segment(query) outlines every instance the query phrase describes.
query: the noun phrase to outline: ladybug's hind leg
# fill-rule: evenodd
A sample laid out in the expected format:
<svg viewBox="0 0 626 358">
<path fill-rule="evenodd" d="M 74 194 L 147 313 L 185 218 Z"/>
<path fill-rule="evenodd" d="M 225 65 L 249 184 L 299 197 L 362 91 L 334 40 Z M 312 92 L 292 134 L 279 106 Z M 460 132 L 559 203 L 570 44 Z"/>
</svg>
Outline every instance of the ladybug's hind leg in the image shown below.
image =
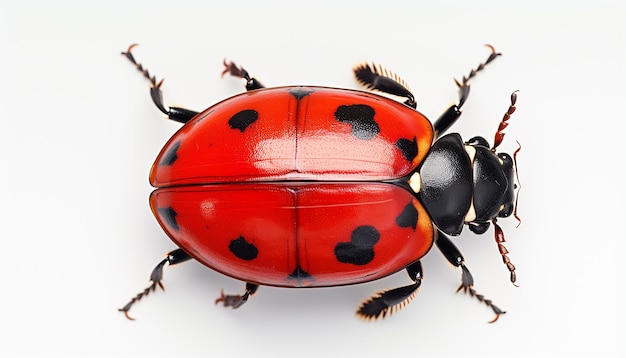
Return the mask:
<svg viewBox="0 0 626 358">
<path fill-rule="evenodd" d="M 484 303 L 493 310 L 496 315 L 495 317 L 490 323 L 497 321 L 500 315 L 507 313 L 493 304 L 491 300 L 487 299 L 482 295 L 477 293 L 473 287 L 474 283 L 472 275 L 465 265 L 463 256 L 459 250 L 445 234 L 438 230 L 437 231 L 436 245 L 449 262 L 456 267 L 461 267 L 462 271 L 462 276 L 461 283 L 457 290 L 457 292 L 461 290 L 465 293 L 469 293 L 471 297 L 476 297 L 479 301 Z"/>
<path fill-rule="evenodd" d="M 156 77 L 149 74 L 148 70 L 143 67 L 141 63 L 137 62 L 131 51 L 138 44 L 131 44 L 126 52 L 120 53 L 123 55 L 137 68 L 150 83 L 150 94 L 154 104 L 160 111 L 168 116 L 168 118 L 178 122 L 185 123 L 198 114 L 198 112 L 180 107 L 172 107 L 166 108 L 163 102 L 163 94 L 161 88 L 163 81 L 163 79 L 157 82 Z"/>
<path fill-rule="evenodd" d="M 249 296 L 253 295 L 257 291 L 259 286 L 255 284 L 250 283 L 246 283 L 244 295 L 225 295 L 223 291 L 221 292 L 221 296 L 217 299 L 214 304 L 223 303 L 224 307 L 231 307 L 234 309 L 241 307 L 248 300 Z"/>
<path fill-rule="evenodd" d="M 414 283 L 410 285 L 380 292 L 363 302 L 357 311 L 357 316 L 365 320 L 374 320 L 380 318 L 384 318 L 388 315 L 390 315 L 402 308 L 414 298 L 421 284 L 423 276 L 421 263 L 418 261 L 407 267 L 407 273 Z"/>
<path fill-rule="evenodd" d="M 157 286 L 164 290 L 164 287 L 162 283 L 163 275 L 163 269 L 166 264 L 173 265 L 187 261 L 191 259 L 191 257 L 181 249 L 176 249 L 176 250 L 169 252 L 166 256 L 153 270 L 150 277 L 151 285 L 146 288 L 134 297 L 123 307 L 118 310 L 124 313 L 129 320 L 135 320 L 129 316 L 129 311 L 135 303 L 148 294 L 156 290 Z"/>
</svg>

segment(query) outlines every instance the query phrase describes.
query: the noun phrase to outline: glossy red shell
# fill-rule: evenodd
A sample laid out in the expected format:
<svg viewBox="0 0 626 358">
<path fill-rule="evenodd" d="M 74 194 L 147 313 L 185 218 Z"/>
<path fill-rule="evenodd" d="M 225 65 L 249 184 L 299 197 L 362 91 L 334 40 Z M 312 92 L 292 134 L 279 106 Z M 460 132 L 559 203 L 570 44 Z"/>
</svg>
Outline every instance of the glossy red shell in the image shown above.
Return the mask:
<svg viewBox="0 0 626 358">
<path fill-rule="evenodd" d="M 431 219 L 410 189 L 381 181 L 401 178 L 410 174 L 423 160 L 431 146 L 433 134 L 431 123 L 418 112 L 396 101 L 367 92 L 319 87 L 281 87 L 250 91 L 225 100 L 205 110 L 183 126 L 168 142 L 156 160 L 150 176 L 151 183 L 158 188 L 151 196 L 151 206 L 154 214 L 165 231 L 178 246 L 204 265 L 237 279 L 256 284 L 290 287 L 342 285 L 369 281 L 389 275 L 420 259 L 433 245 L 433 229 Z"/>
<path fill-rule="evenodd" d="M 156 190 L 151 197 L 151 207 L 160 224 L 176 244 L 201 263 L 219 272 L 243 281 L 266 285 L 289 287 L 346 285 L 374 280 L 397 272 L 426 254 L 433 244 L 433 227 L 429 217 L 421 205 L 410 192 L 394 184 L 380 183 L 237 183 L 165 188 Z"/>
<path fill-rule="evenodd" d="M 369 92 L 319 87 L 280 87 L 251 91 L 229 98 L 205 110 L 183 126 L 168 142 L 158 157 L 151 171 L 150 179 L 152 186 L 159 187 L 223 182 L 300 180 L 333 181 L 341 180 L 378 181 L 403 177 L 411 172 L 424 158 L 432 143 L 433 133 L 431 124 L 422 114 L 396 101 Z M 349 110 L 347 114 L 340 113 L 341 108 Z M 366 119 L 369 107 L 372 117 Z"/>
</svg>

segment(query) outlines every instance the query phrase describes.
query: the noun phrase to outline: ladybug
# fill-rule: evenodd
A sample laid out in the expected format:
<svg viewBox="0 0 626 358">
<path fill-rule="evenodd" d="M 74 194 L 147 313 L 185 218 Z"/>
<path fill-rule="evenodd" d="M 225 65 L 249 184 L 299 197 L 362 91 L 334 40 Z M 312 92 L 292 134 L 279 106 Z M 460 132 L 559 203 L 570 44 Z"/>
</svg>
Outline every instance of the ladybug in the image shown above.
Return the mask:
<svg viewBox="0 0 626 358">
<path fill-rule="evenodd" d="M 460 98 L 432 124 L 417 108 L 415 97 L 401 78 L 379 65 L 364 63 L 353 68 L 357 81 L 368 89 L 404 98 L 404 103 L 372 92 L 314 86 L 293 86 L 266 88 L 242 67 L 225 60 L 223 75 L 228 74 L 244 80 L 246 91 L 198 112 L 180 107 L 167 107 L 163 104 L 161 85 L 132 55 L 135 44 L 122 53 L 150 82 L 150 94 L 156 107 L 171 119 L 184 124 L 162 149 L 151 169 L 150 183 L 156 188 L 149 198 L 152 212 L 165 232 L 177 246 L 154 269 L 150 277 L 151 284 L 120 309 L 130 320 L 129 311 L 138 300 L 161 287 L 164 267 L 193 259 L 212 269 L 246 283 L 244 294 L 232 295 L 222 294 L 215 302 L 234 309 L 242 306 L 262 285 L 282 287 L 326 287 L 370 282 L 405 269 L 411 281 L 409 285 L 381 292 L 364 301 L 356 312 L 365 321 L 387 316 L 401 308 L 414 298 L 423 278 L 421 260 L 435 244 L 449 262 L 462 271 L 460 288 L 490 307 L 496 315 L 492 322 L 505 312 L 474 290 L 472 276 L 462 255 L 449 237 L 459 235 L 466 224 L 474 233 L 483 234 L 493 224 L 498 248 L 514 285 L 516 280 L 515 269 L 504 246 L 504 235 L 496 220 L 516 213 L 516 154 L 496 153 L 515 107 L 517 93 L 512 93 L 509 107 L 496 132 L 493 147 L 481 136 L 464 142 L 459 134 L 444 134 L 459 118 L 470 89 L 469 80 L 500 55 L 491 45 L 489 57 L 460 81 L 456 81 Z"/>
</svg>

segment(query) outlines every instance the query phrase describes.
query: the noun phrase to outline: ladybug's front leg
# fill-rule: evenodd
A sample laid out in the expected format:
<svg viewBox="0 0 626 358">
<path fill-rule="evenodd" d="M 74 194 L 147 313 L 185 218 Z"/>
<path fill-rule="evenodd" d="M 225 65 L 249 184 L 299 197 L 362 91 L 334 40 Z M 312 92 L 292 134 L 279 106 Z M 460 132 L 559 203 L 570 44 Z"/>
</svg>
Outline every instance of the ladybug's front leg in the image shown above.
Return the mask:
<svg viewBox="0 0 626 358">
<path fill-rule="evenodd" d="M 442 113 L 439 118 L 435 121 L 433 125 L 435 133 L 435 138 L 439 138 L 458 120 L 461 115 L 461 107 L 463 106 L 469 95 L 470 87 L 469 80 L 475 76 L 479 71 L 483 70 L 485 66 L 502 54 L 495 51 L 494 47 L 490 45 L 486 45 L 491 51 L 491 53 L 486 61 L 482 63 L 481 62 L 477 68 L 471 70 L 467 77 L 464 76 L 461 81 L 455 80 L 455 82 L 459 89 L 459 102 L 450 106 L 447 110 Z"/>
<path fill-rule="evenodd" d="M 462 276 L 461 285 L 458 287 L 457 292 L 461 290 L 465 293 L 469 293 L 472 297 L 476 297 L 481 302 L 483 302 L 493 310 L 496 315 L 495 317 L 490 323 L 497 321 L 500 315 L 506 313 L 492 303 L 490 299 L 485 299 L 483 295 L 477 293 L 473 287 L 474 283 L 472 275 L 465 265 L 463 256 L 459 250 L 445 234 L 438 230 L 437 231 L 436 245 L 449 262 L 456 267 L 461 267 L 462 271 Z"/>
<path fill-rule="evenodd" d="M 234 309 L 241 307 L 248 299 L 252 295 L 257 291 L 259 286 L 255 284 L 250 283 L 246 283 L 245 291 L 243 295 L 225 295 L 222 289 L 221 295 L 217 300 L 216 298 L 215 304 L 222 302 L 225 307 L 231 307 Z"/>
<path fill-rule="evenodd" d="M 176 250 L 169 252 L 166 256 L 153 270 L 150 277 L 151 285 L 138 294 L 127 303 L 124 307 L 118 310 L 124 313 L 128 319 L 133 320 L 133 318 L 129 316 L 129 311 L 135 303 L 148 294 L 155 291 L 157 286 L 164 290 L 164 287 L 162 283 L 163 275 L 163 269 L 166 264 L 173 265 L 190 260 L 192 257 L 181 249 L 176 249 Z"/>
<path fill-rule="evenodd" d="M 373 320 L 380 317 L 384 318 L 388 315 L 390 315 L 402 308 L 414 298 L 421 284 L 423 276 L 421 263 L 417 261 L 406 268 L 409 277 L 415 282 L 411 285 L 397 288 L 381 292 L 371 297 L 362 303 L 357 311 L 357 315 L 361 318 L 367 320 Z"/>
</svg>

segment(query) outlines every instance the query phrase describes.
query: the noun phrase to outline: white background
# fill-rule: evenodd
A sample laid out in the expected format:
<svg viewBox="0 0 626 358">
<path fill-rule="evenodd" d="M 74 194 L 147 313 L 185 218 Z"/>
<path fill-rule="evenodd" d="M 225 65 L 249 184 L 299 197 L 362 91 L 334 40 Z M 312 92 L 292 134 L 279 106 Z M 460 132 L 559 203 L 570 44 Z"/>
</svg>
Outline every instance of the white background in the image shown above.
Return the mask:
<svg viewBox="0 0 626 358">
<path fill-rule="evenodd" d="M 346 356 L 361 357 L 532 356 L 537 357 L 624 356 L 624 160 L 625 6 L 621 1 L 567 2 L 526 1 L 414 2 L 358 0 L 349 2 L 239 1 L 59 2 L 3 1 L 0 7 L 0 228 L 0 331 L 0 356 L 293 357 Z M 239 62 L 267 85 L 310 84 L 356 88 L 350 69 L 358 61 L 371 60 L 385 64 L 410 83 L 422 112 L 433 119 L 457 97 L 452 78 L 462 76 L 488 56 L 487 42 L 504 54 L 472 82 L 472 93 L 456 129 L 467 138 L 480 133 L 490 140 L 514 90 L 520 90 L 518 106 L 502 148 L 510 152 L 522 143 L 519 164 L 522 187 L 519 212 L 523 221 L 518 229 L 514 220 L 501 220 L 521 287 L 511 286 L 490 231 L 481 237 L 467 231 L 456 240 L 476 280 L 476 288 L 509 312 L 495 324 L 486 324 L 493 314 L 483 305 L 454 291 L 461 276 L 435 250 L 424 258 L 425 280 L 416 299 L 396 316 L 376 323 L 362 323 L 353 313 L 359 302 L 378 290 L 408 284 L 404 272 L 373 283 L 342 288 L 289 290 L 263 287 L 240 311 L 225 310 L 212 304 L 221 289 L 240 293 L 244 285 L 193 263 L 165 270 L 166 291 L 149 296 L 131 311 L 137 320 L 131 323 L 116 310 L 147 284 L 150 270 L 173 247 L 149 212 L 147 173 L 159 149 L 180 125 L 164 120 L 149 99 L 147 83 L 119 53 L 137 41 L 136 57 L 164 81 L 166 103 L 199 110 L 244 89 L 239 80 L 219 78 L 224 56 Z"/>
</svg>

